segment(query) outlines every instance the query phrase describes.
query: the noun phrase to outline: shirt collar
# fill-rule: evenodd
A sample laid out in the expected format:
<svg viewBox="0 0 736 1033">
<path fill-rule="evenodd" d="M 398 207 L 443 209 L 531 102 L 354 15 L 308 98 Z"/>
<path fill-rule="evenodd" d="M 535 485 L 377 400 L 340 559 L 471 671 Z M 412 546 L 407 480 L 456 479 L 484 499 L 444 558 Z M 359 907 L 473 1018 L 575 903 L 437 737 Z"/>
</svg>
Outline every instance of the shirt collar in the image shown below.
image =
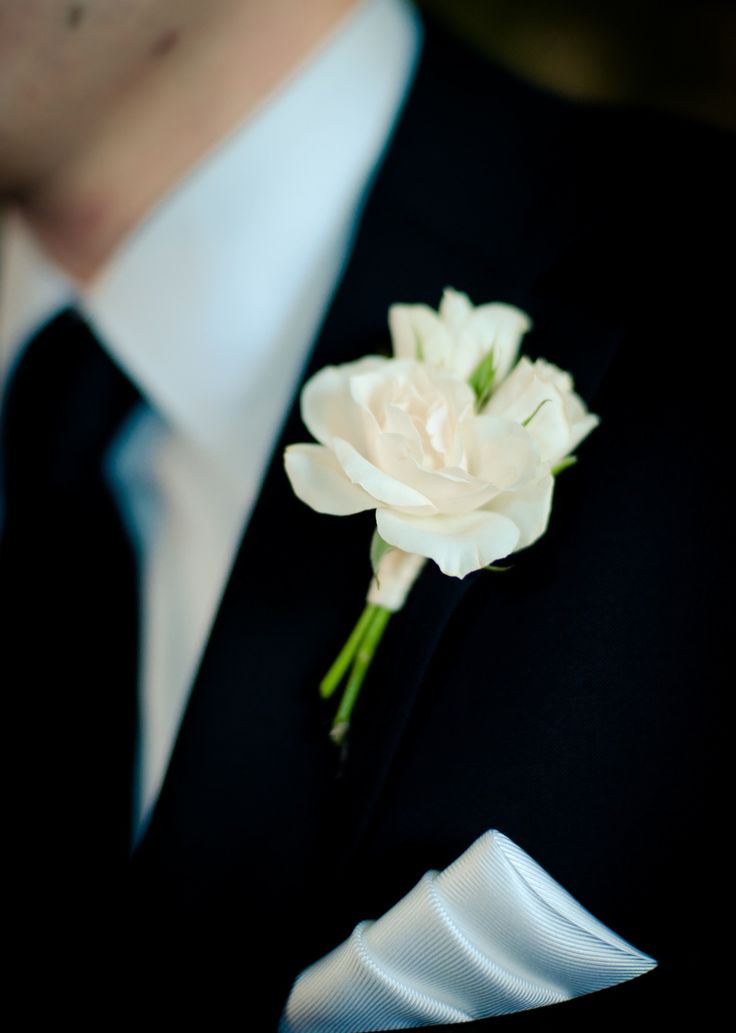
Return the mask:
<svg viewBox="0 0 736 1033">
<path fill-rule="evenodd" d="M 405 0 L 364 0 L 241 127 L 205 156 L 165 197 L 118 250 L 91 284 L 77 288 L 40 252 L 18 218 L 5 219 L 0 294 L 0 349 L 6 369 L 23 340 L 56 310 L 75 299 L 101 339 L 162 417 L 206 450 L 221 466 L 235 475 L 248 441 L 240 417 L 260 359 L 294 331 L 304 293 L 321 286 L 310 282 L 311 270 L 339 255 L 342 263 L 364 190 L 381 155 L 416 66 L 421 39 L 421 23 Z M 323 306 L 306 307 L 315 332 Z"/>
</svg>

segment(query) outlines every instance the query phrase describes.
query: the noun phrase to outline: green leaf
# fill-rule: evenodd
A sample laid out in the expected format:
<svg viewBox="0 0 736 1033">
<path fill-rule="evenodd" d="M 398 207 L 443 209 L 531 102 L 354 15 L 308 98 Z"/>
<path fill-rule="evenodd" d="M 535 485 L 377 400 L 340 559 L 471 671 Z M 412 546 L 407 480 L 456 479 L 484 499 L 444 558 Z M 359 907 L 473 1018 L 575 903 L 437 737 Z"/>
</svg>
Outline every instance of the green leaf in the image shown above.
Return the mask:
<svg viewBox="0 0 736 1033">
<path fill-rule="evenodd" d="M 522 424 L 525 428 L 537 414 L 545 403 L 551 401 L 551 399 L 543 399 L 531 414 L 530 416 L 525 419 Z"/>
<path fill-rule="evenodd" d="M 372 569 L 378 585 L 380 588 L 380 584 L 378 575 L 379 565 L 382 558 L 386 553 L 394 548 L 382 538 L 377 530 L 375 530 L 371 541 L 370 550 L 370 558 Z"/>
<path fill-rule="evenodd" d="M 511 570 L 512 566 L 487 565 L 481 569 L 493 572 L 505 572 Z"/>
<path fill-rule="evenodd" d="M 481 411 L 490 397 L 497 370 L 494 365 L 494 355 L 492 347 L 482 358 L 471 373 L 468 381 L 476 396 L 476 411 Z"/>
<path fill-rule="evenodd" d="M 577 457 L 573 455 L 565 458 L 553 467 L 552 467 L 550 472 L 554 477 L 569 467 L 577 463 Z"/>
</svg>

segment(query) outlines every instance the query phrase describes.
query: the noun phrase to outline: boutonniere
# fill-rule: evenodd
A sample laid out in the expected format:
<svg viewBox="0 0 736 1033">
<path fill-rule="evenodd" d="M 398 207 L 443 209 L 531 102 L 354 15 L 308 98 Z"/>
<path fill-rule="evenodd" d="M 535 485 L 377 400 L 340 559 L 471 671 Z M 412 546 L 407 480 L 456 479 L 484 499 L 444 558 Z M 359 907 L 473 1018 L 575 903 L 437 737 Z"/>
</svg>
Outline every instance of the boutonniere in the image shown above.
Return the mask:
<svg viewBox="0 0 736 1033">
<path fill-rule="evenodd" d="M 343 688 L 330 733 L 336 744 L 344 743 L 357 697 L 391 616 L 401 609 L 426 560 L 433 560 L 445 575 L 461 578 L 478 569 L 500 570 L 496 562 L 535 542 L 547 529 L 556 475 L 576 460 L 572 452 L 599 422 L 574 391 L 572 376 L 546 360 L 518 357 L 522 337 L 532 326 L 527 314 L 502 302 L 473 306 L 466 295 L 447 288 L 437 312 L 424 305 L 392 305 L 388 314 L 394 357 L 371 356 L 321 370 L 305 384 L 301 396 L 302 420 L 318 443 L 291 444 L 285 451 L 285 468 L 296 496 L 316 511 L 340 517 L 375 509 L 376 529 L 369 547 L 373 573 L 363 613 L 319 688 L 324 699 Z"/>
</svg>

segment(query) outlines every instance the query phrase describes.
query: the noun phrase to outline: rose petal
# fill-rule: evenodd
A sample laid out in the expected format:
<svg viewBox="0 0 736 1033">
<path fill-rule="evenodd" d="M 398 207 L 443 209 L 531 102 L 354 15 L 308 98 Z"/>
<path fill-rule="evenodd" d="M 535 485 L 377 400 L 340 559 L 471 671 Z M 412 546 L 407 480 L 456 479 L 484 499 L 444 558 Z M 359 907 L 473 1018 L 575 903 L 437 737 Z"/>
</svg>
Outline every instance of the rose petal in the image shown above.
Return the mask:
<svg viewBox="0 0 736 1033">
<path fill-rule="evenodd" d="M 467 294 L 448 287 L 444 290 L 439 308 L 439 315 L 451 334 L 458 335 L 475 310 Z"/>
<path fill-rule="evenodd" d="M 571 434 L 566 455 L 575 450 L 580 442 L 594 429 L 600 424 L 600 417 L 592 413 L 587 415 L 574 425 L 571 430 Z M 564 457 L 560 456 L 554 459 L 555 462 Z"/>
<path fill-rule="evenodd" d="M 363 456 L 348 442 L 338 438 L 333 443 L 337 460 L 350 481 L 354 484 L 360 485 L 374 500 L 387 505 L 409 508 L 416 512 L 435 512 L 436 508 L 426 497 L 412 488 L 402 483 L 381 470 Z"/>
<path fill-rule="evenodd" d="M 499 492 L 514 489 L 538 476 L 541 459 L 538 445 L 527 429 L 513 420 L 490 415 L 484 413 L 467 422 L 464 428 L 468 468 L 475 476 L 494 485 Z"/>
<path fill-rule="evenodd" d="M 389 307 L 388 319 L 394 357 L 400 359 L 417 358 L 417 341 L 412 318 L 412 312 L 417 306 L 398 304 L 394 304 Z"/>
<path fill-rule="evenodd" d="M 378 508 L 376 515 L 378 532 L 385 541 L 404 551 L 433 559 L 446 575 L 461 577 L 506 556 L 515 549 L 520 532 L 512 521 L 498 512 L 478 511 L 460 516 L 435 515 L 414 516 Z"/>
<path fill-rule="evenodd" d="M 577 446 L 600 422 L 600 418 L 596 415 L 588 412 L 587 408 L 581 397 L 573 389 L 574 385 L 572 376 L 555 365 L 540 358 L 535 361 L 534 366 L 536 373 L 544 379 L 554 384 L 562 395 L 566 417 L 570 426 L 570 438 L 565 455 L 574 450 Z M 562 454 L 554 457 L 555 461 L 562 459 Z"/>
<path fill-rule="evenodd" d="M 374 453 L 383 466 L 381 443 L 386 439 L 400 441 L 402 454 L 407 454 L 413 457 L 417 462 L 421 462 L 423 457 L 423 441 L 416 422 L 406 410 L 396 405 L 387 405 L 385 415 L 385 424 L 382 433 L 376 439 Z M 388 472 L 393 473 L 389 468 Z"/>
<path fill-rule="evenodd" d="M 353 441 L 358 447 L 362 447 L 365 439 L 364 414 L 353 402 L 351 395 L 351 380 L 364 374 L 383 369 L 388 360 L 379 356 L 368 356 L 354 362 L 341 365 L 324 367 L 307 382 L 301 394 L 301 413 L 303 421 L 314 438 L 321 443 L 330 447 L 334 438 L 339 437 Z"/>
<path fill-rule="evenodd" d="M 452 336 L 436 312 L 425 305 L 392 305 L 389 310 L 389 324 L 393 345 L 394 355 L 400 359 L 420 359 L 432 365 L 450 368 L 454 344 Z"/>
<path fill-rule="evenodd" d="M 414 489 L 426 498 L 431 500 L 437 512 L 451 514 L 465 513 L 479 508 L 498 493 L 496 487 L 458 467 L 445 467 L 434 470 L 422 467 L 407 448 L 405 440 L 398 436 L 383 434 L 376 441 L 376 456 L 381 468 L 400 482 Z"/>
<path fill-rule="evenodd" d="M 492 347 L 494 355 L 495 383 L 499 384 L 508 374 L 516 360 L 522 337 L 531 327 L 531 321 L 526 313 L 514 306 L 503 303 L 491 303 L 477 307 L 470 318 L 467 329 L 482 343 L 482 355 Z"/>
<path fill-rule="evenodd" d="M 483 414 L 500 416 L 522 424 L 529 419 L 526 428 L 539 447 L 541 460 L 550 463 L 567 454 L 571 437 L 571 427 L 566 415 L 563 398 L 555 384 L 538 376 L 533 366 L 526 357 L 522 357 L 516 367 L 492 396 Z"/>
<path fill-rule="evenodd" d="M 483 412 L 501 416 L 507 416 L 509 411 L 513 411 L 516 404 L 534 378 L 534 368 L 532 363 L 526 356 L 522 356 L 512 371 L 496 389 L 493 393 Z M 507 418 L 518 419 L 515 415 Z"/>
<path fill-rule="evenodd" d="M 554 485 L 554 477 L 548 474 L 516 491 L 505 492 L 496 496 L 487 506 L 487 510 L 500 514 L 511 519 L 519 531 L 519 539 L 516 545 L 515 551 L 530 545 L 544 533 L 548 524 Z"/>
<path fill-rule="evenodd" d="M 543 459 L 553 465 L 571 452 L 601 422 L 597 416 L 588 412 L 584 402 L 573 390 L 573 380 L 569 373 L 540 358 L 533 363 L 523 356 L 512 372 L 492 396 L 484 412 L 504 416 L 521 422 L 529 416 L 544 397 L 549 398 L 528 425 L 529 432 L 540 444 Z"/>
<path fill-rule="evenodd" d="M 292 445 L 285 450 L 284 463 L 293 490 L 298 497 L 317 512 L 340 516 L 348 515 L 375 508 L 377 501 L 348 479 L 331 451 L 323 446 L 304 443 Z"/>
</svg>

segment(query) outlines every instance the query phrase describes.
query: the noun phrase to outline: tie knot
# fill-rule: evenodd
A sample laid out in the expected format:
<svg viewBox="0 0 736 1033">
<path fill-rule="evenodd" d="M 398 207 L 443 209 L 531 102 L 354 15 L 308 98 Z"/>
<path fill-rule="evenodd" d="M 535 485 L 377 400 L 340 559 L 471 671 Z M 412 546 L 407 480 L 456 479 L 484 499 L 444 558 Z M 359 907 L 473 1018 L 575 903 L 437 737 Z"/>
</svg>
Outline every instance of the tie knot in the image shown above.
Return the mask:
<svg viewBox="0 0 736 1033">
<path fill-rule="evenodd" d="M 76 310 L 68 307 L 41 328 L 27 345 L 12 375 L 6 392 L 2 422 L 2 448 L 4 456 L 6 488 L 10 496 L 22 484 L 38 493 L 46 489 L 64 489 L 100 472 L 103 457 L 114 436 L 141 396 L 138 390 L 100 344 L 87 322 Z"/>
</svg>

